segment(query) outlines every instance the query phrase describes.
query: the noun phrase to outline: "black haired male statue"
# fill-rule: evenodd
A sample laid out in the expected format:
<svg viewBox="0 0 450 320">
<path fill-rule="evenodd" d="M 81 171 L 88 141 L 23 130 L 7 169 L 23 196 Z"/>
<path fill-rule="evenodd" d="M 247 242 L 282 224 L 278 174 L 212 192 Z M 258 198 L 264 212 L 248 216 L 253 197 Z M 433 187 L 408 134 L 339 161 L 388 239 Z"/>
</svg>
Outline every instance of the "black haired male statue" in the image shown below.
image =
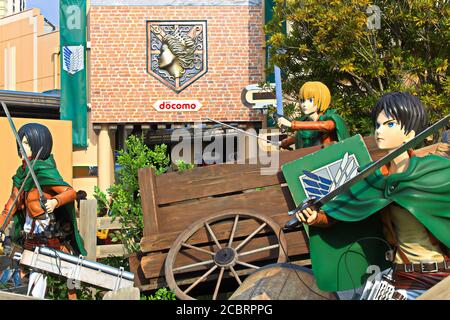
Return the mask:
<svg viewBox="0 0 450 320">
<path fill-rule="evenodd" d="M 310 242 L 312 263 L 315 276 L 320 288 L 327 291 L 345 290 L 361 286 L 371 270 L 358 269 L 358 259 L 365 259 L 367 265 L 383 270 L 391 265 L 395 289 L 408 299 L 414 299 L 450 274 L 450 260 L 448 256 L 450 244 L 450 159 L 433 154 L 420 157 L 415 155 L 412 149 L 399 155 L 392 161 L 366 178 L 352 186 L 349 191 L 339 195 L 325 205 L 318 211 L 313 208 L 308 208 L 298 213 L 296 218 L 310 226 Z M 394 92 L 382 96 L 372 111 L 371 116 L 375 129 L 375 137 L 378 148 L 391 152 L 420 133 L 427 125 L 427 117 L 424 107 L 418 98 L 404 92 Z M 386 240 L 394 249 L 389 262 L 385 260 L 387 248 L 382 242 Z"/>
</svg>

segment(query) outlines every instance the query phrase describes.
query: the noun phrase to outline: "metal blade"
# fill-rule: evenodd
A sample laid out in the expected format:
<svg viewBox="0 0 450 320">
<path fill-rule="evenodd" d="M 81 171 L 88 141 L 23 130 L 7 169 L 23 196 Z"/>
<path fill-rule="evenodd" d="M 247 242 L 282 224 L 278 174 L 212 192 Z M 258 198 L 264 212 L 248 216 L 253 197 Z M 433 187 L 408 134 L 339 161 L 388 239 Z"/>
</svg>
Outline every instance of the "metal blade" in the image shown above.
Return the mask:
<svg viewBox="0 0 450 320">
<path fill-rule="evenodd" d="M 274 68 L 275 77 L 276 91 L 277 115 L 278 114 L 282 116 L 284 115 L 283 108 L 282 89 L 281 75 L 281 71 L 279 67 L 275 65 Z"/>
<path fill-rule="evenodd" d="M 14 135 L 19 146 L 19 148 L 23 158 L 26 163 L 27 167 L 28 167 L 36 187 L 39 193 L 40 198 L 42 207 L 44 205 L 43 209 L 46 211 L 45 205 L 45 198 L 44 194 L 33 169 L 27 156 L 15 126 L 12 120 L 11 116 L 7 107 L 5 103 L 1 102 L 4 111 L 8 119 L 8 121 L 10 125 Z"/>
<path fill-rule="evenodd" d="M 226 127 L 230 128 L 247 135 L 250 136 L 251 136 L 266 142 L 278 147 L 280 147 L 279 143 L 274 142 L 263 138 L 253 134 L 247 132 L 243 130 L 232 126 L 216 120 L 206 117 L 207 120 L 214 122 Z"/>
<path fill-rule="evenodd" d="M 335 189 L 317 201 L 316 204 L 319 207 L 331 200 L 336 196 L 348 190 L 351 186 L 365 178 L 371 174 L 378 169 L 389 163 L 401 154 L 406 151 L 413 148 L 427 137 L 446 125 L 450 118 L 450 114 L 445 117 L 423 131 L 412 139 L 377 161 L 374 162 L 364 169 L 357 175 L 347 181 L 339 187 Z"/>
</svg>

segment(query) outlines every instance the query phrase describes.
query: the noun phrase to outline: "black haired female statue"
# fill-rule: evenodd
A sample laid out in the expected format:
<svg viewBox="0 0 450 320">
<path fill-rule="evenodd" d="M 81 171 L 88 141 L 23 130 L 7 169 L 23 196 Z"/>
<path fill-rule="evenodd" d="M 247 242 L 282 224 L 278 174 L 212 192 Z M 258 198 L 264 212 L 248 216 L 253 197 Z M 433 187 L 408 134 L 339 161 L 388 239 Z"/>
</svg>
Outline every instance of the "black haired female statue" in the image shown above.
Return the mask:
<svg viewBox="0 0 450 320">
<path fill-rule="evenodd" d="M 35 123 L 30 123 L 21 127 L 18 132 L 27 156 L 31 162 L 39 183 L 47 200 L 44 210 L 41 206 L 39 193 L 32 178 L 28 175 L 29 169 L 22 157 L 17 144 L 19 156 L 23 162 L 13 177 L 13 185 L 11 195 L 0 217 L 0 224 L 4 228 L 14 217 L 15 227 L 13 240 L 22 244 L 25 249 L 33 250 L 38 246 L 45 246 L 68 253 L 86 255 L 82 240 L 78 232 L 74 207 L 74 202 L 76 198 L 76 192 L 70 185 L 65 182 L 59 173 L 52 154 L 53 138 L 47 126 Z M 37 272 L 31 272 L 29 280 L 28 294 L 43 298 L 46 290 L 46 276 Z M 54 213 L 56 221 L 56 228 L 50 228 L 50 219 L 46 213 Z M 76 292 L 69 290 L 69 298 L 76 298 Z M 19 197 L 17 203 L 13 208 L 15 197 Z M 23 186 L 23 193 L 18 195 L 20 187 Z"/>
</svg>

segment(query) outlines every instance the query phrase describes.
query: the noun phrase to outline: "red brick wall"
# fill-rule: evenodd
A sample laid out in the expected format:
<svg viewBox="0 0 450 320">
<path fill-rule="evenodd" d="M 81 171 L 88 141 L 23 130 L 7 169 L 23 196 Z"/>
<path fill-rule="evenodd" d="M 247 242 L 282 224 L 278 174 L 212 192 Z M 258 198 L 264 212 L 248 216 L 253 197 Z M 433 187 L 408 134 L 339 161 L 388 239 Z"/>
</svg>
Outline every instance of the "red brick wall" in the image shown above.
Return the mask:
<svg viewBox="0 0 450 320">
<path fill-rule="evenodd" d="M 200 6 L 196 7 L 190 6 L 92 6 L 90 12 L 91 66 L 90 76 L 91 86 L 92 121 L 96 123 L 115 122 L 180 122 L 197 121 L 206 116 L 219 120 L 230 121 L 244 121 L 261 120 L 261 115 L 242 105 L 241 92 L 246 85 L 256 83 L 263 79 L 264 40 L 263 29 L 263 11 L 261 6 Z M 207 20 L 208 60 L 208 72 L 182 92 L 177 94 L 146 72 L 146 20 Z M 175 100 L 192 99 L 199 100 L 203 106 L 198 112 L 157 112 L 152 105 L 160 99 L 171 99 Z"/>
</svg>

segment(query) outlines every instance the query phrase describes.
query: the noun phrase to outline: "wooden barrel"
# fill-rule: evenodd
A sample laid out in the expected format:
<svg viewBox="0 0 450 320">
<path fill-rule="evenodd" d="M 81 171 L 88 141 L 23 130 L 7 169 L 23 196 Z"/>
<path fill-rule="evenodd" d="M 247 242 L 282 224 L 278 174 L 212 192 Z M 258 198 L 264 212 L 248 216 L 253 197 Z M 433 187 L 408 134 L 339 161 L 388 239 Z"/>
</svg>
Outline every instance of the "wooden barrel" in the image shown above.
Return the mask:
<svg viewBox="0 0 450 320">
<path fill-rule="evenodd" d="M 311 270 L 307 268 L 287 263 L 279 263 L 275 264 L 271 264 L 259 269 L 247 277 L 240 287 L 236 290 L 230 298 L 230 300 L 337 300 L 337 296 L 335 293 L 325 292 L 318 288 Z"/>
</svg>

